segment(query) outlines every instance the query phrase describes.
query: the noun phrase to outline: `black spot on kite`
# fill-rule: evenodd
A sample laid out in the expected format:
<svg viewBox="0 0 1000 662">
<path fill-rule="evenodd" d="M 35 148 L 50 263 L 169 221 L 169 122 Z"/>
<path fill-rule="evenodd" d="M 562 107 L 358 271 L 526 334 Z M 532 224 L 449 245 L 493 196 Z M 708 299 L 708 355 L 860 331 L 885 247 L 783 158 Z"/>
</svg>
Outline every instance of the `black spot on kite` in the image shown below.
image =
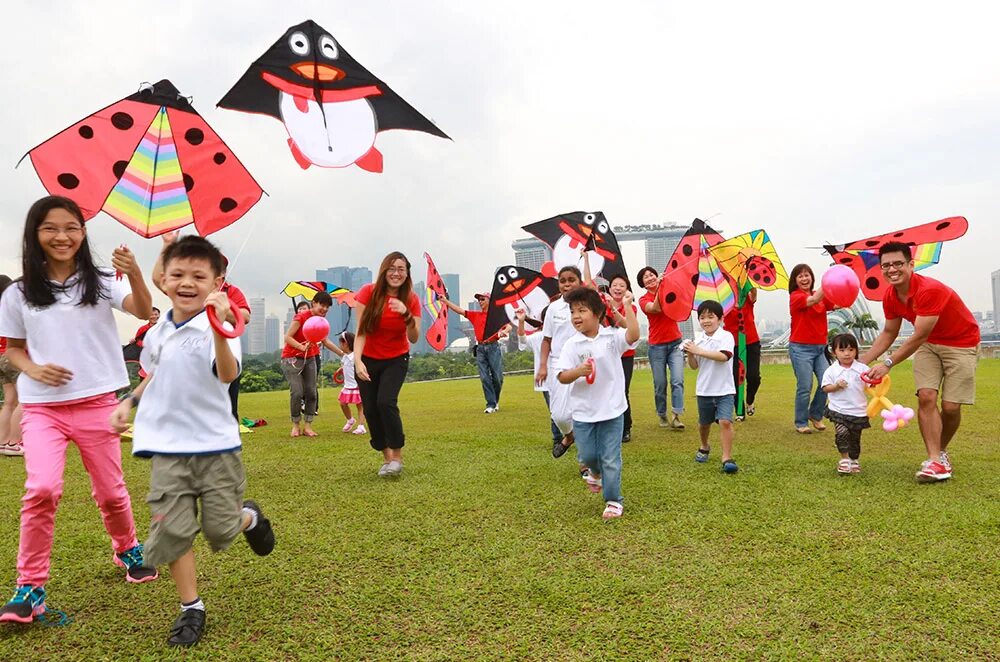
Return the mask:
<svg viewBox="0 0 1000 662">
<path fill-rule="evenodd" d="M 871 290 L 874 290 L 878 288 L 880 283 L 878 279 L 874 277 L 868 277 L 865 282 L 865 287 Z"/>
<path fill-rule="evenodd" d="M 844 258 L 840 258 L 839 262 L 846 265 L 851 263 L 854 260 L 850 257 L 842 257 Z"/>
<path fill-rule="evenodd" d="M 744 324 L 741 320 L 738 325 L 738 332 L 744 332 L 745 329 Z"/>
<path fill-rule="evenodd" d="M 436 343 L 440 343 L 442 340 L 442 334 L 438 333 L 436 336 Z"/>
<path fill-rule="evenodd" d="M 667 304 L 672 304 L 677 299 L 677 295 L 672 292 L 668 292 L 670 293 L 667 293 L 664 299 Z"/>
<path fill-rule="evenodd" d="M 229 212 L 233 210 L 237 207 L 237 202 L 231 198 L 226 197 L 221 200 L 219 204 L 220 210 L 224 212 Z"/>
<path fill-rule="evenodd" d="M 901 231 L 893 234 L 893 237 L 896 238 L 902 237 L 904 234 L 905 233 Z"/>
<path fill-rule="evenodd" d="M 111 120 L 113 126 L 120 130 L 129 130 L 134 124 L 134 119 L 128 113 L 122 112 L 117 112 L 112 115 Z"/>
<path fill-rule="evenodd" d="M 760 281 L 762 277 L 760 273 L 755 272 L 751 274 L 751 278 L 756 282 Z"/>
<path fill-rule="evenodd" d="M 213 156 L 213 160 L 216 164 L 221 165 L 225 162 L 227 157 L 223 152 L 218 152 Z"/>
<path fill-rule="evenodd" d="M 128 165 L 128 161 L 123 160 L 119 160 L 114 163 L 112 169 L 114 174 L 116 178 L 121 178 L 125 171 Z"/>
<path fill-rule="evenodd" d="M 693 248 L 691 245 L 684 245 L 682 248 L 682 253 L 686 256 L 690 256 L 694 253 Z"/>
<path fill-rule="evenodd" d="M 876 239 L 871 239 L 867 241 L 866 240 L 865 245 L 868 247 L 874 247 L 879 245 L 881 243 Z"/>
<path fill-rule="evenodd" d="M 183 173 L 183 178 L 185 189 L 188 193 L 192 190 L 195 184 L 193 178 L 187 173 Z"/>
<path fill-rule="evenodd" d="M 70 173 L 63 173 L 57 176 L 58 183 L 65 189 L 75 189 L 80 183 L 79 179 L 74 175 Z"/>
<path fill-rule="evenodd" d="M 770 275 L 765 275 L 763 279 L 764 284 L 769 285 L 774 281 Z"/>
<path fill-rule="evenodd" d="M 78 132 L 81 137 L 88 140 L 94 137 L 94 132 L 92 128 L 88 125 L 82 125 L 78 128 Z"/>
<path fill-rule="evenodd" d="M 699 278 L 699 274 L 695 273 L 697 274 L 692 275 L 691 280 L 692 285 L 697 286 Z"/>
<path fill-rule="evenodd" d="M 935 228 L 935 230 L 939 231 L 943 230 L 947 228 L 951 225 L 951 221 L 945 221 L 943 222 L 938 224 Z"/>
<path fill-rule="evenodd" d="M 191 128 L 186 131 L 184 137 L 187 142 L 192 145 L 198 145 L 202 143 L 204 139 L 204 133 L 200 129 L 196 128 Z"/>
<path fill-rule="evenodd" d="M 671 268 L 674 269 L 676 269 L 678 265 L 678 264 L 677 260 L 672 260 L 671 264 Z"/>
</svg>

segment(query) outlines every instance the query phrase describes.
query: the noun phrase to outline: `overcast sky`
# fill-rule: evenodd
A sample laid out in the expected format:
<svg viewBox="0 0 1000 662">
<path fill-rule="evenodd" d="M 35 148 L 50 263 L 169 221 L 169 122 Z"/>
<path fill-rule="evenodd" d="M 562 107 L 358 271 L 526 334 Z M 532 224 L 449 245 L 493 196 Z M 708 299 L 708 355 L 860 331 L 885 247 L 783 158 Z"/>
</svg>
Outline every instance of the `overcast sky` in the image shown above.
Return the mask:
<svg viewBox="0 0 1000 662">
<path fill-rule="evenodd" d="M 12 167 L 27 150 L 85 116 L 135 91 L 142 82 L 169 78 L 223 138 L 269 194 L 241 221 L 212 237 L 234 261 L 231 279 L 250 296 L 267 295 L 271 311 L 287 302 L 278 292 L 288 280 L 314 278 L 314 269 L 337 265 L 376 267 L 387 251 L 403 250 L 414 264 L 414 280 L 423 279 L 423 251 L 430 252 L 441 271 L 461 273 L 463 301 L 489 285 L 494 267 L 514 261 L 509 242 L 524 235 L 519 226 L 568 210 L 603 210 L 613 224 L 679 222 L 708 217 L 728 237 L 760 226 L 768 230 L 787 269 L 803 260 L 820 272 L 830 261 L 815 246 L 861 238 L 953 215 L 967 216 L 971 229 L 963 239 L 945 244 L 942 263 L 925 272 L 954 286 L 974 311 L 991 306 L 989 274 L 1000 267 L 996 246 L 1000 201 L 1000 53 L 995 36 L 1000 10 L 994 3 L 841 2 L 834 5 L 798 2 L 520 1 L 493 3 L 417 0 L 390 2 L 219 2 L 61 2 L 5 7 L 0 148 L 9 167 L 0 178 L 0 272 L 17 275 L 24 212 L 44 191 L 29 162 Z M 285 130 L 277 119 L 214 108 L 246 68 L 290 26 L 309 18 L 326 28 L 346 50 L 452 137 L 454 142 L 404 130 L 381 133 L 376 144 L 385 157 L 383 175 L 351 168 L 300 170 L 287 150 Z M 92 244 L 107 264 L 113 247 L 124 241 L 138 253 L 147 275 L 161 241 L 140 239 L 103 213 L 88 224 Z M 787 294 L 762 295 L 759 317 L 787 317 Z M 625 244 L 626 265 L 633 276 L 642 263 L 641 242 Z"/>
</svg>

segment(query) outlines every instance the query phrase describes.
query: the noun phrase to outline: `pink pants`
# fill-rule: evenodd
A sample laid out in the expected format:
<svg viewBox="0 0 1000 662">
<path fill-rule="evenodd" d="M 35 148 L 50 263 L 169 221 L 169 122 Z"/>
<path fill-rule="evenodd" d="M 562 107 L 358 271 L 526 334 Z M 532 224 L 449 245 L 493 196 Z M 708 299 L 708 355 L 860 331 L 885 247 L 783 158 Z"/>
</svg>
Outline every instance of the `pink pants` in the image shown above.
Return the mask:
<svg viewBox="0 0 1000 662">
<path fill-rule="evenodd" d="M 120 437 L 110 429 L 109 419 L 118 402 L 112 392 L 101 396 L 60 404 L 23 404 L 22 427 L 24 458 L 26 472 L 25 493 L 22 502 L 19 552 L 17 561 L 18 585 L 44 585 L 48 580 L 56 509 L 63 490 L 63 478 L 67 447 L 71 438 L 77 444 L 83 464 L 91 478 L 92 494 L 101 512 L 105 527 L 112 539 L 115 552 L 123 552 L 138 544 L 129 495 L 124 482 L 121 459 Z"/>
</svg>

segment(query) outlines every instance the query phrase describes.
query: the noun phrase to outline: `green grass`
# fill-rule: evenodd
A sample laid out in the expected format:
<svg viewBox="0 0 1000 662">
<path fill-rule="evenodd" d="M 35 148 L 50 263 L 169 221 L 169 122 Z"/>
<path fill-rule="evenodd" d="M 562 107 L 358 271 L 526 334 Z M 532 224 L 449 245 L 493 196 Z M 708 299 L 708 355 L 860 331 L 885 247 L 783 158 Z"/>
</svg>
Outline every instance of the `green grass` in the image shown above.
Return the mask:
<svg viewBox="0 0 1000 662">
<path fill-rule="evenodd" d="M 187 653 L 168 650 L 164 642 L 178 604 L 168 576 L 148 585 L 128 585 L 110 561 L 110 547 L 76 450 L 71 450 L 57 523 L 49 604 L 75 618 L 70 626 L 0 628 L 0 659 L 437 659 L 902 658 L 996 659 L 1000 638 L 996 617 L 1000 591 L 997 419 L 1000 360 L 980 362 L 978 406 L 965 408 L 963 425 L 951 448 L 957 476 L 943 485 L 918 485 L 912 480 L 923 454 L 916 426 L 891 434 L 872 429 L 863 436 L 862 475 L 837 477 L 832 434 L 800 436 L 791 429 L 793 378 L 789 366 L 765 366 L 757 416 L 738 427 L 735 448 L 741 471 L 733 477 L 692 461 L 697 442 L 693 413 L 683 434 L 659 429 L 653 414 L 649 371 L 635 373 L 635 440 L 624 448 L 625 517 L 607 525 L 599 519 L 603 504 L 578 479 L 572 453 L 553 461 L 542 400 L 524 376 L 506 380 L 501 413 L 485 417 L 478 381 L 405 385 L 401 403 L 408 434 L 403 478 L 389 483 L 376 477 L 380 457 L 360 438 L 339 433 L 343 421 L 332 390 L 323 392 L 318 441 L 288 440 L 285 393 L 250 394 L 240 400 L 244 416 L 266 418 L 272 425 L 244 438 L 250 496 L 259 501 L 274 522 L 279 546 L 269 558 L 255 557 L 241 540 L 225 553 L 214 554 L 198 539 L 200 591 L 208 607 L 209 626 L 201 645 Z M 13 587 L 23 466 L 17 459 L 0 458 L 0 563 L 3 591 Z M 148 529 L 148 463 L 127 456 L 125 466 L 140 533 Z M 890 396 L 912 406 L 912 378 L 907 369 L 893 371 L 897 382 Z M 689 373 L 687 405 L 693 411 L 693 373 Z"/>
</svg>

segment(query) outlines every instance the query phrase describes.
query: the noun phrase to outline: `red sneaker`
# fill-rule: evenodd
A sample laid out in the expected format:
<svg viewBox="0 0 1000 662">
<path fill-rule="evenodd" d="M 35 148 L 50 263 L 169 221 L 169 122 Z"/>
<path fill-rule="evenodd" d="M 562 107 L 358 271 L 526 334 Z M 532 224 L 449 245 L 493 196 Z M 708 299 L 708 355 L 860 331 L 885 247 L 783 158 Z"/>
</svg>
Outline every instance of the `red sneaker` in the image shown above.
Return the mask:
<svg viewBox="0 0 1000 662">
<path fill-rule="evenodd" d="M 931 460 L 926 460 L 922 463 L 920 471 L 917 472 L 915 477 L 918 483 L 930 483 L 943 481 L 951 478 L 951 473 L 944 465 L 937 461 Z"/>
</svg>

